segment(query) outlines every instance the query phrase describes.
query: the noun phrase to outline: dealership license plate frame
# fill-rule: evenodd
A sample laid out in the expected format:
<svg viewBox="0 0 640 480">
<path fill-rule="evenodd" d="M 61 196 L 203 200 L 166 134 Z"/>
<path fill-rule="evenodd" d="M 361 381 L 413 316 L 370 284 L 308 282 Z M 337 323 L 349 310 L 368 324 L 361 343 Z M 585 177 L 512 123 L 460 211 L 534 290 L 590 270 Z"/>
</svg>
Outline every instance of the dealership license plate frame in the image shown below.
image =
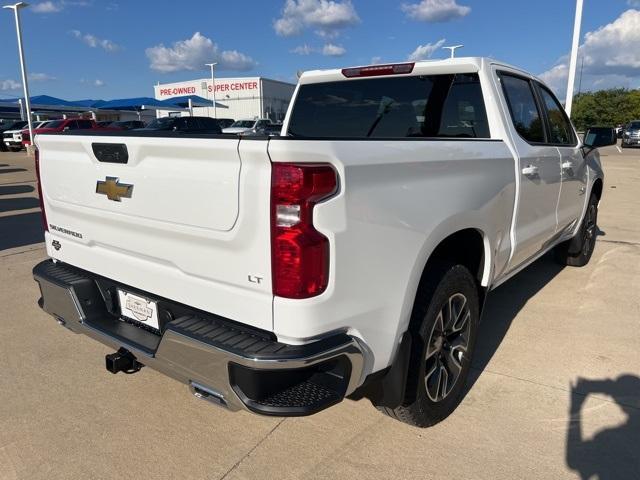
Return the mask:
<svg viewBox="0 0 640 480">
<path fill-rule="evenodd" d="M 150 328 L 160 331 L 158 311 L 158 302 L 141 295 L 119 288 L 117 289 L 121 315 L 125 319 L 132 322 L 138 326 Z"/>
</svg>

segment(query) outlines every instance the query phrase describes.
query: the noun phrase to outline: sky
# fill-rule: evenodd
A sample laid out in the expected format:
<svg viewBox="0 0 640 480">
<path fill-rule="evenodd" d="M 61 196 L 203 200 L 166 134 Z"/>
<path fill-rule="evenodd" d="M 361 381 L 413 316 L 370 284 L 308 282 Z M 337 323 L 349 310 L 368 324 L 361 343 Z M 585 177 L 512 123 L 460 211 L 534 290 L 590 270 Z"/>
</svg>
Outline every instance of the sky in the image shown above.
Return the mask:
<svg viewBox="0 0 640 480">
<path fill-rule="evenodd" d="M 204 63 L 218 61 L 216 77 L 261 76 L 295 83 L 297 71 L 378 63 L 445 58 L 449 53 L 442 46 L 464 44 L 457 56 L 487 56 L 511 63 L 542 77 L 561 98 L 565 96 L 568 52 L 571 46 L 575 0 L 227 0 L 119 0 L 35 0 L 21 12 L 25 52 L 31 95 L 46 94 L 70 100 L 153 96 L 153 84 L 209 77 L 210 73 Z M 615 87 L 640 88 L 640 0 L 585 0 L 578 71 L 583 64 L 581 91 Z M 0 13 L 0 40 L 5 47 L 0 68 L 0 99 L 21 96 L 21 84 L 13 12 L 4 9 Z"/>
</svg>

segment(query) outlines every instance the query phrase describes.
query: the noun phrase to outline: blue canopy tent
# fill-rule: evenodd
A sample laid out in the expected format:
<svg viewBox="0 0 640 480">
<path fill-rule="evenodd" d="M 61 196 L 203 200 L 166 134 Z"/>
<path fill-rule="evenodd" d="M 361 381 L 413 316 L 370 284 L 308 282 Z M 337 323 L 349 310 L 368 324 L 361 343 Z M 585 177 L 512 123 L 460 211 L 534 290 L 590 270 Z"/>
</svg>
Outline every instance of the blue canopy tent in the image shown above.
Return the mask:
<svg viewBox="0 0 640 480">
<path fill-rule="evenodd" d="M 165 101 L 161 101 L 151 97 L 136 97 L 138 98 L 118 99 L 107 101 L 95 107 L 99 109 L 120 110 L 132 110 L 136 111 L 148 109 L 162 109 L 179 107 L 175 105 L 169 104 Z"/>
</svg>

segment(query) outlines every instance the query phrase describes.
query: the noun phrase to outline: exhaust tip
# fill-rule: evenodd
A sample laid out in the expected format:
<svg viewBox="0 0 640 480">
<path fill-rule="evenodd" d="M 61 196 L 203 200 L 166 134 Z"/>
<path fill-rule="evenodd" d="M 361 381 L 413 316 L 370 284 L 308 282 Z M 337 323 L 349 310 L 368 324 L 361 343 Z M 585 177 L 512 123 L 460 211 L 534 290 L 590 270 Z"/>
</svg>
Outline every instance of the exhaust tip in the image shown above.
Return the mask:
<svg viewBox="0 0 640 480">
<path fill-rule="evenodd" d="M 133 354 L 124 348 L 120 348 L 117 352 L 105 355 L 105 364 L 106 368 L 110 373 L 115 374 L 119 372 L 123 372 L 129 374 L 138 372 L 143 367 L 142 363 L 138 362 Z"/>
</svg>

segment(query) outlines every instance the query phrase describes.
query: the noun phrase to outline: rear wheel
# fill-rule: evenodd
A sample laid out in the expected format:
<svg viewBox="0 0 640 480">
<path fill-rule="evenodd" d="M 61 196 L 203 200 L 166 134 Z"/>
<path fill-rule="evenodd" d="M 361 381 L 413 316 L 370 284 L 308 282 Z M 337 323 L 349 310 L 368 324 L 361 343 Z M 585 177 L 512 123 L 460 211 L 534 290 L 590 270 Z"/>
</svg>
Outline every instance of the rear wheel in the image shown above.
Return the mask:
<svg viewBox="0 0 640 480">
<path fill-rule="evenodd" d="M 395 408 L 380 408 L 384 413 L 408 424 L 421 427 L 431 426 L 443 420 L 453 412 L 462 399 L 474 349 L 479 315 L 479 302 L 476 282 L 467 268 L 461 265 L 442 264 L 429 273 L 429 278 L 420 289 L 416 299 L 412 322 L 415 326 L 413 347 L 407 379 L 407 386 L 402 404 Z"/>
<path fill-rule="evenodd" d="M 589 262 L 594 250 L 596 241 L 597 231 L 598 201 L 596 196 L 592 194 L 579 230 L 575 237 L 557 246 L 554 252 L 556 260 L 562 265 L 577 266 L 584 266 Z"/>
</svg>

